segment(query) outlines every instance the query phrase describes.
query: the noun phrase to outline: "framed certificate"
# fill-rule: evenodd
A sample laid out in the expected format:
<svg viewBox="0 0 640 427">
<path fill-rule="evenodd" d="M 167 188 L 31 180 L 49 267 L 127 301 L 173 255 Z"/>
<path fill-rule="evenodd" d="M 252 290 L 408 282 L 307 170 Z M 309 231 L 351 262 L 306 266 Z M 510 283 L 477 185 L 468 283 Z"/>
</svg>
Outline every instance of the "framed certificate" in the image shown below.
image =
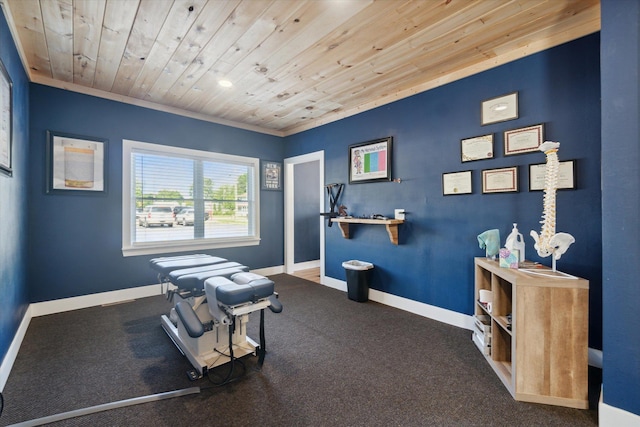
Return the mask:
<svg viewBox="0 0 640 427">
<path fill-rule="evenodd" d="M 510 155 L 519 154 L 537 151 L 544 139 L 544 124 L 540 124 L 531 126 L 507 131 L 504 132 L 504 156 Z"/>
<path fill-rule="evenodd" d="M 495 193 L 514 192 L 518 192 L 518 166 L 495 169 L 482 170 L 482 190 L 483 194 Z"/>
<path fill-rule="evenodd" d="M 514 92 L 509 94 L 486 100 L 481 103 L 481 125 L 485 125 L 505 121 L 516 119 L 518 118 L 518 92 Z"/>
<path fill-rule="evenodd" d="M 566 161 L 559 162 L 557 189 L 576 189 L 576 160 L 568 160 Z M 546 163 L 534 164 L 529 165 L 529 191 L 542 191 L 545 187 Z"/>
<path fill-rule="evenodd" d="M 443 195 L 451 195 L 472 194 L 472 171 L 467 171 L 448 173 L 443 173 L 442 177 Z"/>
<path fill-rule="evenodd" d="M 461 161 L 464 162 L 493 158 L 493 134 L 486 135 L 469 138 L 461 140 Z"/>
</svg>

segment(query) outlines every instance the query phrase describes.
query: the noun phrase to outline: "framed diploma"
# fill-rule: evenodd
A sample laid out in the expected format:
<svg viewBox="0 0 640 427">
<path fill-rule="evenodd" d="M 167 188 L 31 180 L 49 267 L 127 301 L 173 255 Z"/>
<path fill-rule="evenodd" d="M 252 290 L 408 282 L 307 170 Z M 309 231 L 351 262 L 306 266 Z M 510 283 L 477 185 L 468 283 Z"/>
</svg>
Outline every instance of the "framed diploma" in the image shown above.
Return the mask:
<svg viewBox="0 0 640 427">
<path fill-rule="evenodd" d="M 495 193 L 514 192 L 518 192 L 518 166 L 495 169 L 482 170 L 482 190 L 483 194 Z"/>
<path fill-rule="evenodd" d="M 509 94 L 486 100 L 481 103 L 481 125 L 485 125 L 505 121 L 516 119 L 518 118 L 518 92 L 514 92 Z"/>
<path fill-rule="evenodd" d="M 448 173 L 443 173 L 442 177 L 443 195 L 449 195 L 472 194 L 472 171 L 467 171 Z"/>
<path fill-rule="evenodd" d="M 541 124 L 531 126 L 507 131 L 504 132 L 504 156 L 510 155 L 519 154 L 537 151 L 544 139 L 544 125 Z"/>
<path fill-rule="evenodd" d="M 557 185 L 557 190 L 566 189 L 576 189 L 576 160 L 568 160 L 559 162 L 558 178 Z M 541 164 L 533 164 L 529 165 L 529 191 L 542 191 L 545 187 L 546 163 Z"/>
<path fill-rule="evenodd" d="M 493 134 L 489 134 L 487 135 L 474 137 L 461 140 L 461 161 L 464 162 L 493 158 Z"/>
</svg>

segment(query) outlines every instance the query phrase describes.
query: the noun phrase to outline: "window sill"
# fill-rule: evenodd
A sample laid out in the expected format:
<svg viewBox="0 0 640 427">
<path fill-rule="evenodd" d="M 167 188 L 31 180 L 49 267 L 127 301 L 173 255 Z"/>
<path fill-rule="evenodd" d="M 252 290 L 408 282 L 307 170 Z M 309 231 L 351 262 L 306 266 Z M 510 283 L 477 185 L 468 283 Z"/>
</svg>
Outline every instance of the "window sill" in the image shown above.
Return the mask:
<svg viewBox="0 0 640 427">
<path fill-rule="evenodd" d="M 133 256 L 170 253 L 191 251 L 224 248 L 251 246 L 257 246 L 260 242 L 260 238 L 255 238 L 247 238 L 223 240 L 207 240 L 191 242 L 170 242 L 142 244 L 137 244 L 133 246 L 122 247 L 122 252 L 124 257 Z"/>
</svg>

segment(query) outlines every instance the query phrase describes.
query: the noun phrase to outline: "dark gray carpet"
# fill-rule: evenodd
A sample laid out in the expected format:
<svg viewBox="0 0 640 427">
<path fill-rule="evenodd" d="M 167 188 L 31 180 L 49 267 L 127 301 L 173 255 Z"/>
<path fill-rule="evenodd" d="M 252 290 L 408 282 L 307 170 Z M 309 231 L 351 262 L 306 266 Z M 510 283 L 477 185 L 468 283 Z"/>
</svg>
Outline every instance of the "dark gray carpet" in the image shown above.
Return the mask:
<svg viewBox="0 0 640 427">
<path fill-rule="evenodd" d="M 197 386 L 203 389 L 199 394 L 128 407 L 58 422 L 54 426 L 149 426 L 218 425 L 236 426 L 263 425 L 325 426 L 330 425 L 371 426 L 597 426 L 596 410 L 580 410 L 514 401 L 470 340 L 470 332 L 373 302 L 359 303 L 348 300 L 345 293 L 287 275 L 272 276 L 284 307 L 282 314 L 266 313 L 267 356 L 262 371 L 255 371 L 256 357 L 244 358 L 248 373 L 240 380 L 221 387 L 212 387 L 208 379 L 190 382 L 185 373 L 191 366 L 161 329 L 159 316 L 168 312 L 170 305 L 162 295 L 113 306 L 92 308 L 33 318 L 4 391 L 5 408 L 0 420 L 2 426 L 114 401 Z M 257 341 L 259 314 L 251 315 L 249 334 Z M 599 388 L 599 378 L 593 378 L 594 390 Z"/>
</svg>

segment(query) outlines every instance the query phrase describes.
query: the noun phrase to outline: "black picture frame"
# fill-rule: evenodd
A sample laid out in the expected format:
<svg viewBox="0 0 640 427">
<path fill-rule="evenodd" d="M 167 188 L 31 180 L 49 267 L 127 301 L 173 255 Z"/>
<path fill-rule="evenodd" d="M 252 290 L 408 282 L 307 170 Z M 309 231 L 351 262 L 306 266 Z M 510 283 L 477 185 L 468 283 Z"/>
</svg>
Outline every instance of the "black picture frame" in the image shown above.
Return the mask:
<svg viewBox="0 0 640 427">
<path fill-rule="evenodd" d="M 391 171 L 393 140 L 392 136 L 378 139 L 356 144 L 352 144 L 348 148 L 349 162 L 349 184 L 366 183 L 392 180 L 392 169 Z"/>
<path fill-rule="evenodd" d="M 2 61 L 0 61 L 0 172 L 11 177 L 13 173 L 13 166 L 12 162 L 13 156 L 13 83 Z"/>
<path fill-rule="evenodd" d="M 519 192 L 518 175 L 518 166 L 513 166 L 509 167 L 482 170 L 482 194 Z"/>
<path fill-rule="evenodd" d="M 494 133 L 484 135 L 462 139 L 461 140 L 461 162 L 465 162 L 489 159 L 494 157 Z"/>
<path fill-rule="evenodd" d="M 530 153 L 539 151 L 539 147 L 544 141 L 544 134 L 545 128 L 544 123 L 538 124 L 510 130 L 504 131 L 504 155 L 506 156 Z"/>
<path fill-rule="evenodd" d="M 471 194 L 473 193 L 472 180 L 472 171 L 470 170 L 457 172 L 443 173 L 442 178 L 443 196 Z"/>
<path fill-rule="evenodd" d="M 574 159 L 559 162 L 559 173 L 557 190 L 573 190 L 577 189 L 577 161 Z M 546 163 L 529 164 L 529 191 L 543 191 L 545 186 Z"/>
<path fill-rule="evenodd" d="M 91 194 L 98 195 L 107 193 L 108 140 L 103 138 L 84 136 L 54 131 L 47 131 L 46 168 L 47 184 L 46 189 L 47 194 L 78 194 L 87 195 Z"/>
<path fill-rule="evenodd" d="M 282 191 L 282 163 L 274 161 L 261 161 L 261 189 L 269 191 Z"/>
</svg>

